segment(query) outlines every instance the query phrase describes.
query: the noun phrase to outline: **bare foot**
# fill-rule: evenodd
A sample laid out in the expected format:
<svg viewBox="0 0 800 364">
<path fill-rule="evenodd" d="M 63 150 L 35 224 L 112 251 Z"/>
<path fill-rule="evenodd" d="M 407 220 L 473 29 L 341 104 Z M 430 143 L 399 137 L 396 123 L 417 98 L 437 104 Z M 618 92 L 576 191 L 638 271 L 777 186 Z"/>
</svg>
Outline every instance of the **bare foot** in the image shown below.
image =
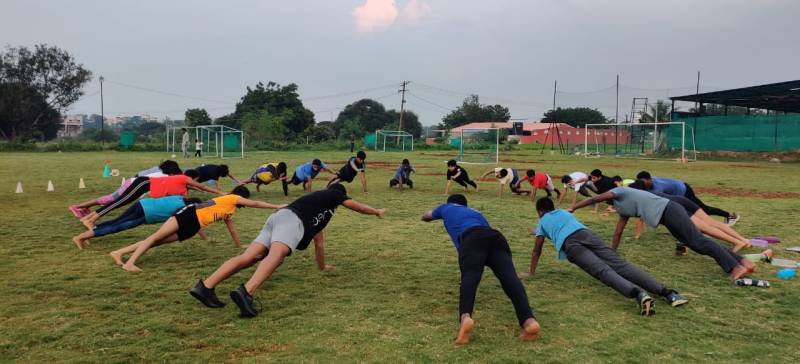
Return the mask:
<svg viewBox="0 0 800 364">
<path fill-rule="evenodd" d="M 740 260 L 740 264 L 746 268 L 747 270 L 747 274 L 751 274 L 751 273 L 755 272 L 755 267 L 756 269 L 755 263 L 745 258 L 744 258 Z"/>
<path fill-rule="evenodd" d="M 521 340 L 528 341 L 534 341 L 538 339 L 538 335 L 540 330 L 540 325 L 535 319 L 531 318 L 524 322 L 523 326 L 522 331 L 519 337 Z"/>
<path fill-rule="evenodd" d="M 112 251 L 112 252 L 108 254 L 113 258 L 116 264 L 121 266 L 125 263 L 122 260 L 122 254 L 116 251 Z"/>
<path fill-rule="evenodd" d="M 141 269 L 136 266 L 132 264 L 127 264 L 127 263 L 123 265 L 122 264 L 122 268 L 127 271 L 130 272 L 137 273 L 142 271 Z"/>
<path fill-rule="evenodd" d="M 734 244 L 734 248 L 732 250 L 733 252 L 737 252 L 745 248 L 747 248 L 747 244 L 746 244 L 743 242 L 740 241 Z"/>
<path fill-rule="evenodd" d="M 466 317 L 462 320 L 458 335 L 455 341 L 456 344 L 461 345 L 468 343 L 470 334 L 473 329 L 475 324 L 474 320 L 470 317 Z"/>
<path fill-rule="evenodd" d="M 733 268 L 729 274 L 729 278 L 734 281 L 738 279 L 743 277 L 748 274 L 748 270 L 745 266 L 739 265 L 737 265 L 737 266 Z"/>
<path fill-rule="evenodd" d="M 95 226 L 93 222 L 87 217 L 85 217 L 80 219 L 81 223 L 89 230 L 93 230 Z"/>
<path fill-rule="evenodd" d="M 77 247 L 82 250 L 83 250 L 84 246 L 82 240 L 77 236 L 76 236 L 72 238 L 72 240 Z"/>
</svg>

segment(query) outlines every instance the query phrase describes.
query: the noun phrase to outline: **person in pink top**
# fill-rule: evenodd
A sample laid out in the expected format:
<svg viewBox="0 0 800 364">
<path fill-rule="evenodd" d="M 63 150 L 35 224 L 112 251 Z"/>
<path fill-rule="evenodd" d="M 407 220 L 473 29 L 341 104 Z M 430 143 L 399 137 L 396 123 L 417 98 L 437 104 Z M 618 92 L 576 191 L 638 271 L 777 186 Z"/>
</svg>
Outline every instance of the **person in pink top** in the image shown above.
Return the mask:
<svg viewBox="0 0 800 364">
<path fill-rule="evenodd" d="M 206 186 L 194 180 L 199 177 L 195 170 L 188 170 L 185 175 L 180 175 L 161 177 L 136 177 L 131 184 L 117 199 L 86 216 L 81 218 L 81 222 L 89 229 L 93 229 L 96 221 L 101 217 L 118 208 L 126 205 L 136 200 L 144 194 L 149 192 L 151 198 L 157 198 L 166 196 L 181 195 L 187 195 L 189 188 L 202 191 L 224 195 L 225 193 L 218 189 Z"/>
</svg>

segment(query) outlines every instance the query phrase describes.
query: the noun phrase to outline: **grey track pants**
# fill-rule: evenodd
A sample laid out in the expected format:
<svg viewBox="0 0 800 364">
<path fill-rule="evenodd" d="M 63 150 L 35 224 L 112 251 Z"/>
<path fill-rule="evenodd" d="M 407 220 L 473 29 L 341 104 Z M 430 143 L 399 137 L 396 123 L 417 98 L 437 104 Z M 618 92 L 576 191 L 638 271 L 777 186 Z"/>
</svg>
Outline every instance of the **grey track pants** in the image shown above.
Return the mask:
<svg viewBox="0 0 800 364">
<path fill-rule="evenodd" d="M 622 258 L 595 233 L 587 229 L 581 229 L 567 237 L 562 248 L 566 254 L 569 261 L 578 266 L 592 276 L 626 297 L 633 298 L 638 287 L 654 294 L 663 295 L 666 291 L 666 287 L 648 274 Z"/>
</svg>

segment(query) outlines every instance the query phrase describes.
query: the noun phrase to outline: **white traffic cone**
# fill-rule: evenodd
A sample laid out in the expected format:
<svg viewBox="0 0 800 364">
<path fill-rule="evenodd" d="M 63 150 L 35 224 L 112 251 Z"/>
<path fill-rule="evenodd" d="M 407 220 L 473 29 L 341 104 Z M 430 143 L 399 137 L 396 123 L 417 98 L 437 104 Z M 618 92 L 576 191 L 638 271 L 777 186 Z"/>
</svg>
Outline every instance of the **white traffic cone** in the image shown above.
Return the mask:
<svg viewBox="0 0 800 364">
<path fill-rule="evenodd" d="M 124 177 L 123 177 L 121 181 L 121 183 L 120 187 L 121 187 L 125 184 L 126 180 Z"/>
<path fill-rule="evenodd" d="M 84 189 L 86 188 L 85 183 L 83 178 L 80 178 L 79 184 L 78 188 L 80 189 Z"/>
<path fill-rule="evenodd" d="M 54 186 L 51 180 L 48 180 L 47 192 L 54 192 Z"/>
<path fill-rule="evenodd" d="M 23 188 L 21 182 L 17 182 L 19 183 L 17 184 L 15 193 L 23 193 Z"/>
</svg>

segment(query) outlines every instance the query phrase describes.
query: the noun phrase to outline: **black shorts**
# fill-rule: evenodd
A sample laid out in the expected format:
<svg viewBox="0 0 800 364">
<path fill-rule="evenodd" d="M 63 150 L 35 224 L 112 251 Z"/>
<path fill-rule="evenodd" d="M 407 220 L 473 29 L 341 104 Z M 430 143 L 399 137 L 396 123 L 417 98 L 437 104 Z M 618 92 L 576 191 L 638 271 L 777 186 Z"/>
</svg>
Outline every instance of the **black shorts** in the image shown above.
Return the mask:
<svg viewBox="0 0 800 364">
<path fill-rule="evenodd" d="M 680 196 L 672 196 L 667 199 L 678 204 L 685 209 L 687 213 L 690 217 L 694 215 L 697 211 L 701 209 L 699 205 L 692 201 L 687 198 Z"/>
<path fill-rule="evenodd" d="M 181 209 L 173 216 L 176 218 L 178 225 L 178 231 L 177 233 L 179 241 L 184 241 L 194 236 L 201 228 L 196 212 L 196 207 L 192 204 Z"/>
<path fill-rule="evenodd" d="M 298 185 L 304 182 L 298 178 L 296 174 L 293 174 L 292 178 L 291 179 L 291 183 L 294 185 Z"/>
<path fill-rule="evenodd" d="M 358 172 L 353 170 L 348 164 L 340 169 L 339 172 L 338 176 L 340 181 L 343 182 L 347 182 L 349 183 L 353 181 Z"/>
</svg>

